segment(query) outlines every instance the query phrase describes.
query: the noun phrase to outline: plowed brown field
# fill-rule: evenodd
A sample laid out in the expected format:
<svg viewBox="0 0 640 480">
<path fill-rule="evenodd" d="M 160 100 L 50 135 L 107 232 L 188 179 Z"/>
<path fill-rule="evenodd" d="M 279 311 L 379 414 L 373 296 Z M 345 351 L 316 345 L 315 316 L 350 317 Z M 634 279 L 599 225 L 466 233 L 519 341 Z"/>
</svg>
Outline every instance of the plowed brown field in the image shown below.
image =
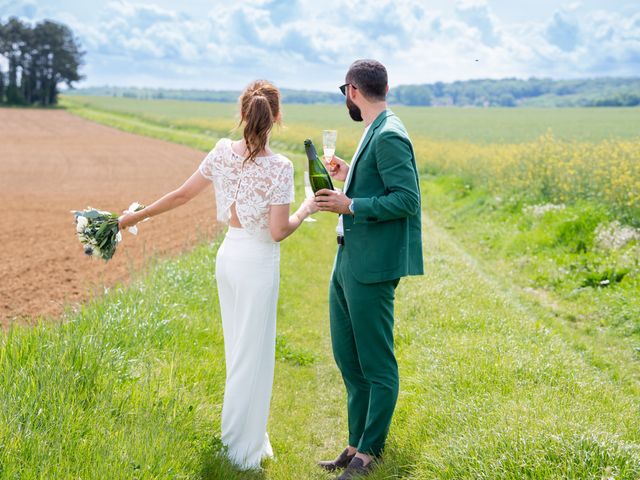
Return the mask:
<svg viewBox="0 0 640 480">
<path fill-rule="evenodd" d="M 148 204 L 178 186 L 196 169 L 204 154 L 196 150 L 162 141 L 137 136 L 86 121 L 59 110 L 0 109 L 0 324 L 5 326 L 12 321 L 30 322 L 40 314 L 53 319 L 63 312 L 65 305 L 72 306 L 102 292 L 104 288 L 129 279 L 132 272 L 140 270 L 150 259 L 174 254 L 194 246 L 199 241 L 212 238 L 216 231 L 213 191 L 204 193 L 185 206 L 157 217 L 140 225 L 140 234 L 136 237 L 126 232 L 113 259 L 107 263 L 84 255 L 75 235 L 71 209 L 82 209 L 89 206 L 121 213 L 133 200 Z"/>
</svg>

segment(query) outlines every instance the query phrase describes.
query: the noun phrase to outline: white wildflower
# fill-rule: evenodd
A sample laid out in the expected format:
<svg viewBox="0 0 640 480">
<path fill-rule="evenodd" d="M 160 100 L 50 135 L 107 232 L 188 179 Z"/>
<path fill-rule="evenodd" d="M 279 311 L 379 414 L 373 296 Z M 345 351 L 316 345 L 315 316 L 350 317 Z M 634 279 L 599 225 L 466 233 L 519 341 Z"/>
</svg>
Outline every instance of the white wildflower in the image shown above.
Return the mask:
<svg viewBox="0 0 640 480">
<path fill-rule="evenodd" d="M 617 250 L 622 248 L 634 241 L 640 241 L 640 229 L 635 228 L 627 225 L 623 225 L 618 221 L 614 221 L 608 224 L 600 224 L 595 231 L 595 243 L 598 248 L 604 250 Z"/>
<path fill-rule="evenodd" d="M 83 233 L 85 228 L 88 224 L 88 220 L 86 217 L 82 216 L 78 216 L 76 219 L 76 229 L 77 233 Z"/>
<path fill-rule="evenodd" d="M 556 211 L 561 211 L 566 208 L 566 204 L 558 204 L 546 203 L 548 204 L 531 205 L 525 206 L 522 211 L 526 214 L 531 215 L 537 218 L 541 217 L 549 212 Z"/>
</svg>

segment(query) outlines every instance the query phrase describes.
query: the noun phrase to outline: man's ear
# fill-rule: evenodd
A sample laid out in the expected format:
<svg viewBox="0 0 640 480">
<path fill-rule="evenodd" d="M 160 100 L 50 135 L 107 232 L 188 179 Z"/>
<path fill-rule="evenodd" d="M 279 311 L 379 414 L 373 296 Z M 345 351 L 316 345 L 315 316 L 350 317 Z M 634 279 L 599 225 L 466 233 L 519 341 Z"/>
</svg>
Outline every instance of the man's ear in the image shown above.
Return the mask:
<svg viewBox="0 0 640 480">
<path fill-rule="evenodd" d="M 387 83 L 386 87 L 386 91 L 385 94 L 388 94 L 389 90 L 389 86 Z"/>
<path fill-rule="evenodd" d="M 349 88 L 349 92 L 351 93 L 351 99 L 354 100 L 357 98 L 359 98 L 361 95 L 364 99 L 365 98 L 361 93 L 361 92 L 359 89 L 355 88 Z"/>
</svg>

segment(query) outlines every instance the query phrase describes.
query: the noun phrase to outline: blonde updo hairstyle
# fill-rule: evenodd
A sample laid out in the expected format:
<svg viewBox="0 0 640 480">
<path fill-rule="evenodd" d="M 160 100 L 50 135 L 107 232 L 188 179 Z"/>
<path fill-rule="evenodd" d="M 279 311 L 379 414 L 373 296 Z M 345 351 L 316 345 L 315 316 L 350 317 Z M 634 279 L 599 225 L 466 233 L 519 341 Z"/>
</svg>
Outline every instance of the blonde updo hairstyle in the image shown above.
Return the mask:
<svg viewBox="0 0 640 480">
<path fill-rule="evenodd" d="M 239 99 L 240 107 L 240 120 L 239 127 L 244 124 L 243 135 L 247 150 L 246 160 L 253 161 L 261 151 L 265 149 L 269 134 L 274 124 L 280 121 L 280 92 L 274 85 L 265 80 L 258 80 L 251 83 L 242 94 Z"/>
</svg>

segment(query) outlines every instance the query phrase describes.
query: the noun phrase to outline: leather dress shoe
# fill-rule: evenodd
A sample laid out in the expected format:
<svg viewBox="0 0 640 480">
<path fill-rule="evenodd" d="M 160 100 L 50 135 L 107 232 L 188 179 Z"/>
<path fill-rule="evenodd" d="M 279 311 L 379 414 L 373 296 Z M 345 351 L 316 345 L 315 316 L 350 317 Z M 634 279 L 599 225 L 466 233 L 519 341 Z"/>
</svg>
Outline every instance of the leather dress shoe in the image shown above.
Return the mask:
<svg viewBox="0 0 640 480">
<path fill-rule="evenodd" d="M 318 462 L 318 465 L 328 471 L 334 471 L 338 469 L 346 468 L 350 463 L 355 456 L 355 453 L 350 455 L 348 453 L 349 449 L 345 449 L 335 460 L 329 461 L 322 461 Z"/>
<path fill-rule="evenodd" d="M 366 466 L 361 458 L 354 457 L 345 470 L 338 478 L 337 480 L 350 480 L 358 477 L 365 476 L 372 471 L 374 467 L 374 463 L 373 458 Z"/>
</svg>

